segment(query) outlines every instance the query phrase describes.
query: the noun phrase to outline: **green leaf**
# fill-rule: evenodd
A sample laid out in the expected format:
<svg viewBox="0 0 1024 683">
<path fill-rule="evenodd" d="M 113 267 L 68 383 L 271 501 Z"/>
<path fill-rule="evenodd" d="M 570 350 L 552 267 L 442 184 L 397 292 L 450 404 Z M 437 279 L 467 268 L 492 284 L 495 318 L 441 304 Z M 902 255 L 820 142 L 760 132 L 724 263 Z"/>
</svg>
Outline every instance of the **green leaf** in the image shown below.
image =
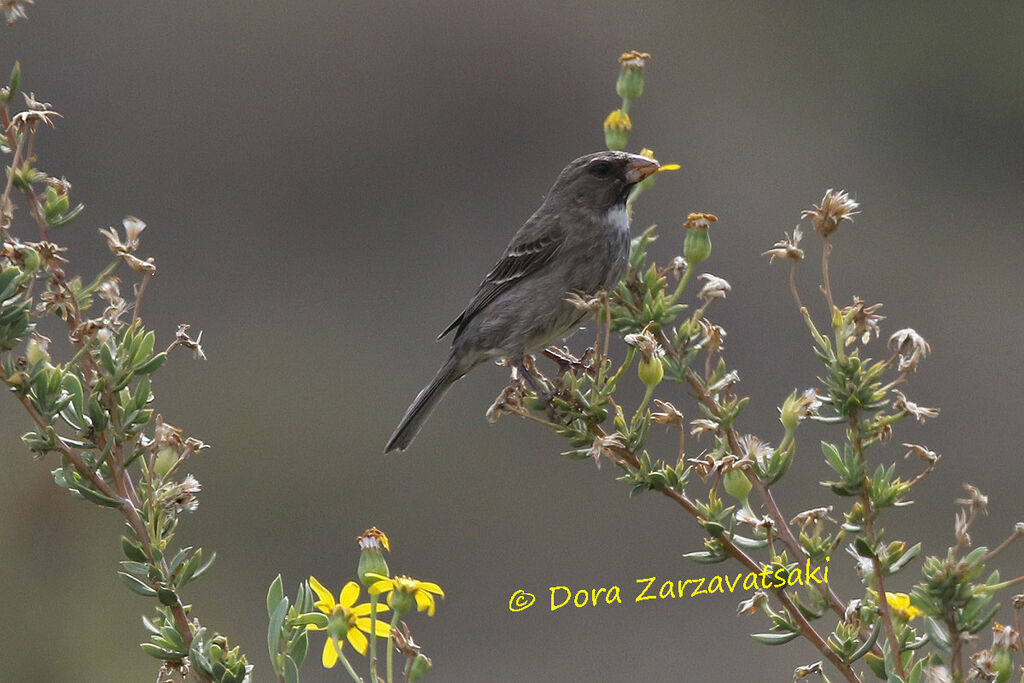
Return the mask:
<svg viewBox="0 0 1024 683">
<path fill-rule="evenodd" d="M 288 602 L 287 598 L 282 598 L 270 615 L 267 636 L 267 640 L 268 650 L 272 661 L 275 661 L 279 652 L 281 635 L 285 616 L 288 608 Z"/>
<path fill-rule="evenodd" d="M 299 675 L 298 666 L 291 656 L 285 656 L 284 661 L 284 675 L 286 683 L 299 683 Z"/>
<path fill-rule="evenodd" d="M 167 354 L 164 352 L 160 352 L 148 360 L 134 367 L 132 371 L 136 374 L 151 374 L 160 368 L 166 360 Z"/>
<path fill-rule="evenodd" d="M 796 639 L 800 634 L 798 630 L 793 632 L 770 632 L 766 633 L 750 634 L 751 638 L 760 643 L 771 646 L 782 645 Z"/>
<path fill-rule="evenodd" d="M 128 537 L 122 536 L 121 539 L 121 545 L 124 555 L 130 560 L 142 563 L 146 563 L 150 560 L 143 551 L 141 545 L 129 539 Z"/>
<path fill-rule="evenodd" d="M 268 616 L 272 614 L 279 604 L 284 598 L 282 577 L 279 573 L 272 582 L 269 587 L 266 600 Z"/>
<path fill-rule="evenodd" d="M 291 647 L 290 658 L 294 660 L 295 664 L 301 666 L 306 656 L 308 648 L 308 638 L 307 631 L 302 630 L 296 638 Z"/>
<path fill-rule="evenodd" d="M 118 572 L 118 575 L 122 580 L 133 592 L 146 597 L 153 597 L 157 595 L 157 591 L 150 586 L 131 575 L 125 572 Z"/>
</svg>

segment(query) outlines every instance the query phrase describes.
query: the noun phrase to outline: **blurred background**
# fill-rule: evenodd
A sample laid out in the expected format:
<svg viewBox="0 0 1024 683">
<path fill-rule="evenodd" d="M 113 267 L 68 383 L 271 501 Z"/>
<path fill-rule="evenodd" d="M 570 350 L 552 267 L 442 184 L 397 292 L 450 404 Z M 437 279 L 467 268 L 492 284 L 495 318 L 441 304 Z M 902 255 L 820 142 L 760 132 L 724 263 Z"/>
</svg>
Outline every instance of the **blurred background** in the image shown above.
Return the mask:
<svg viewBox="0 0 1024 683">
<path fill-rule="evenodd" d="M 836 298 L 885 301 L 883 335 L 914 326 L 935 350 L 906 389 L 911 400 L 943 410 L 929 425 L 900 424 L 887 455 L 899 456 L 901 441 L 920 442 L 944 455 L 937 473 L 916 490 L 914 507 L 885 519 L 891 537 L 923 536 L 926 552 L 942 554 L 951 542 L 955 499 L 967 480 L 990 496 L 990 516 L 974 528 L 975 543 L 996 545 L 1024 515 L 1020 437 L 1024 182 L 1024 7 L 1018 4 L 582 3 L 141 2 L 124 0 L 85 5 L 38 0 L 27 20 L 0 30 L 0 72 L 21 59 L 24 88 L 66 116 L 37 143 L 42 169 L 71 180 L 85 215 L 57 236 L 75 261 L 70 271 L 92 274 L 110 257 L 97 231 L 133 213 L 148 223 L 141 252 L 160 266 L 145 298 L 144 319 L 167 343 L 180 321 L 204 331 L 206 363 L 178 353 L 154 379 L 157 404 L 165 419 L 214 446 L 189 463 L 204 487 L 200 509 L 183 521 L 178 540 L 219 553 L 215 570 L 186 593 L 203 622 L 242 646 L 267 681 L 264 592 L 279 571 L 290 589 L 311 573 L 335 589 L 355 573 L 355 536 L 373 524 L 391 535 L 391 570 L 437 581 L 448 591 L 433 620 L 417 613 L 408 620 L 443 681 L 791 680 L 793 667 L 822 658 L 809 644 L 766 649 L 746 636 L 769 627 L 763 616 L 736 618 L 737 595 L 632 603 L 637 578 L 684 579 L 736 569 L 689 564 L 680 555 L 702 546 L 698 526 L 660 495 L 629 499 L 613 468 L 562 459 L 563 443 L 534 424 L 510 418 L 489 426 L 482 415 L 507 378 L 500 368 L 483 366 L 457 385 L 407 453 L 384 456 L 381 448 L 411 399 L 444 359 L 445 347 L 432 339 L 457 313 L 567 161 L 603 147 L 601 121 L 618 103 L 614 88 L 619 52 L 635 48 L 652 53 L 644 96 L 633 107 L 632 149 L 647 146 L 684 169 L 664 178 L 638 204 L 635 226 L 662 225 L 653 253 L 663 263 L 679 251 L 687 211 L 717 213 L 708 270 L 731 281 L 733 291 L 711 316 L 729 331 L 726 355 L 752 399 L 740 429 L 778 439 L 777 406 L 791 389 L 813 386 L 819 370 L 788 292 L 786 269 L 760 256 L 830 187 L 848 189 L 863 211 L 837 234 L 833 267 Z M 148 602 L 124 589 L 115 574 L 121 524 L 116 514 L 70 499 L 19 443 L 28 419 L 11 398 L 0 409 L 0 679 L 15 681 L 152 681 L 156 666 L 138 648 Z M 828 476 L 816 442 L 838 432 L 802 430 L 795 471 L 776 492 L 787 514 L 835 501 L 816 483 Z M 552 612 L 544 605 L 551 586 L 622 587 L 625 604 Z M 819 241 L 812 232 L 800 276 L 805 300 L 824 310 L 814 290 Z M 857 588 L 849 556 L 832 557 L 830 580 L 846 596 Z M 508 597 L 519 588 L 539 596 L 531 611 L 509 613 Z M 341 680 L 319 668 L 316 637 L 302 680 Z M 1020 575 L 1024 555 L 1018 547 L 997 562 L 1006 577 Z M 918 575 L 919 560 L 889 588 L 906 591 Z M 698 413 L 679 388 L 673 400 L 691 419 Z M 584 332 L 571 341 L 580 350 L 592 337 Z"/>
</svg>

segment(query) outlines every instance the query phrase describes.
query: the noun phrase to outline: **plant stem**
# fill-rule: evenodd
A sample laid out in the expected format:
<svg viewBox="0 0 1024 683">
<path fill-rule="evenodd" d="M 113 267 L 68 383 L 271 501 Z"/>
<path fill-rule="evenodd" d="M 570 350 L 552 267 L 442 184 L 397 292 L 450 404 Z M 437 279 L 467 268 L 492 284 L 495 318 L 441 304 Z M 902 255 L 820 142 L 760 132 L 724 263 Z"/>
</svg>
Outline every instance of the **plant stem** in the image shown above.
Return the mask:
<svg viewBox="0 0 1024 683">
<path fill-rule="evenodd" d="M 386 669 L 387 683 L 393 683 L 393 653 L 394 649 L 393 642 L 393 633 L 397 627 L 401 614 L 396 610 L 393 614 L 390 624 L 389 634 L 387 640 Z"/>
<path fill-rule="evenodd" d="M 371 622 L 370 635 L 370 677 L 372 682 L 376 683 L 378 677 L 376 667 L 377 664 L 376 639 L 377 606 L 380 595 L 370 593 L 370 604 L 371 608 L 370 617 Z"/>
</svg>

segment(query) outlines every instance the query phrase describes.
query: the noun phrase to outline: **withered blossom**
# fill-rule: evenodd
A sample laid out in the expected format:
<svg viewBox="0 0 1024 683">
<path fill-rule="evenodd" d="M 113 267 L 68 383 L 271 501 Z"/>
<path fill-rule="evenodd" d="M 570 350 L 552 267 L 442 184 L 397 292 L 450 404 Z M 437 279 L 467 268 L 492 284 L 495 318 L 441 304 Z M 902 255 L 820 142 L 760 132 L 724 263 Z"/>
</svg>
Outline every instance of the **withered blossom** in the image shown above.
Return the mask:
<svg viewBox="0 0 1024 683">
<path fill-rule="evenodd" d="M 517 415 L 524 415 L 526 411 L 522 402 L 523 394 L 523 388 L 521 379 L 517 379 L 505 387 L 485 413 L 486 420 L 490 423 L 495 423 L 501 416 L 506 414 Z"/>
<path fill-rule="evenodd" d="M 684 424 L 684 416 L 672 403 L 666 402 L 659 399 L 654 399 L 654 403 L 661 412 L 656 412 L 651 415 L 653 421 L 658 424 L 671 425 L 677 425 L 682 429 Z"/>
<path fill-rule="evenodd" d="M 175 340 L 171 346 L 182 346 L 193 351 L 193 358 L 201 360 L 207 360 L 201 345 L 201 338 L 203 333 L 201 330 L 198 335 L 194 340 L 188 335 L 187 331 L 191 326 L 187 324 L 179 324 Z"/>
<path fill-rule="evenodd" d="M 935 464 L 941 457 L 940 455 L 925 447 L 917 444 L 908 443 L 904 443 L 902 445 L 909 449 L 904 457 L 907 458 L 911 455 L 916 455 L 931 466 Z"/>
<path fill-rule="evenodd" d="M 718 218 L 714 214 L 704 213 L 690 213 L 683 225 L 688 229 L 708 229 L 712 223 L 717 222 Z"/>
<path fill-rule="evenodd" d="M 857 214 L 858 204 L 850 198 L 846 191 L 835 191 L 830 188 L 825 194 L 820 204 L 814 204 L 812 209 L 801 212 L 801 218 L 810 219 L 814 230 L 824 237 L 827 237 L 837 229 L 842 221 L 846 220 L 853 221 L 852 216 Z"/>
<path fill-rule="evenodd" d="M 721 326 L 711 323 L 702 317 L 698 322 L 702 333 L 705 337 L 704 346 L 708 353 L 712 354 L 716 354 L 724 349 L 724 340 L 727 335 L 726 330 Z"/>
<path fill-rule="evenodd" d="M 762 591 L 756 591 L 747 599 L 738 604 L 737 611 L 737 615 L 748 615 L 753 614 L 764 604 L 768 601 L 768 597 L 766 593 Z"/>
<path fill-rule="evenodd" d="M 655 338 L 648 325 L 639 333 L 634 333 L 625 335 L 624 340 L 627 344 L 636 348 L 644 359 L 659 357 L 664 356 L 664 350 Z"/>
<path fill-rule="evenodd" d="M 978 488 L 965 482 L 963 486 L 967 493 L 967 497 L 962 499 L 956 499 L 954 502 L 959 505 L 963 505 L 969 507 L 972 513 L 987 516 L 987 507 L 988 499 L 986 495 L 982 494 Z"/>
<path fill-rule="evenodd" d="M 737 439 L 738 445 L 742 456 L 751 460 L 762 466 L 774 455 L 774 448 L 756 436 L 751 434 L 744 434 Z"/>
<path fill-rule="evenodd" d="M 602 456 L 614 459 L 612 448 L 624 448 L 624 442 L 619 434 L 614 433 L 603 436 L 595 436 L 591 448 L 588 450 L 587 457 L 593 459 L 597 467 L 600 468 L 600 460 Z"/>
<path fill-rule="evenodd" d="M 920 360 L 927 357 L 931 352 L 930 345 L 914 330 L 910 328 L 904 328 L 891 335 L 888 342 L 889 348 L 900 355 L 899 371 L 915 372 Z"/>
<path fill-rule="evenodd" d="M 906 396 L 899 390 L 893 390 L 897 397 L 892 404 L 892 408 L 897 411 L 905 413 L 915 418 L 918 422 L 922 423 L 927 419 L 933 418 L 937 417 L 940 411 L 936 408 L 931 408 L 920 406 L 908 400 Z"/>
<path fill-rule="evenodd" d="M 699 298 L 704 299 L 706 304 L 715 299 L 724 299 L 729 291 L 731 291 L 731 285 L 723 278 L 714 275 L 710 273 L 702 273 L 698 278 L 706 281 L 699 293 Z"/>
<path fill-rule="evenodd" d="M 828 506 L 813 508 L 799 513 L 790 520 L 790 524 L 794 524 L 802 530 L 811 524 L 826 520 L 837 523 L 829 514 L 833 509 L 833 505 Z"/>
<path fill-rule="evenodd" d="M 822 660 L 811 664 L 796 667 L 794 671 L 794 681 L 812 675 L 824 676 L 823 665 Z"/>
<path fill-rule="evenodd" d="M 602 309 L 605 303 L 604 297 L 600 296 L 585 297 L 576 292 L 572 292 L 564 299 L 578 310 L 585 312 L 596 312 Z"/>
<path fill-rule="evenodd" d="M 54 127 L 53 117 L 64 118 L 61 114 L 51 109 L 50 103 L 38 102 L 34 97 L 34 93 L 23 93 L 28 109 L 18 113 L 11 117 L 10 127 L 22 132 L 35 130 L 41 122 Z"/>
<path fill-rule="evenodd" d="M 852 344 L 859 338 L 862 344 L 868 344 L 872 331 L 877 339 L 881 333 L 878 323 L 886 317 L 876 313 L 884 304 L 879 303 L 868 306 L 856 295 L 852 305 L 843 309 L 841 313 L 845 317 L 852 313 L 852 321 L 855 327 L 854 335 L 848 338 L 845 343 L 846 347 Z"/>
<path fill-rule="evenodd" d="M 717 433 L 719 429 L 718 423 L 710 419 L 704 418 L 699 418 L 691 421 L 691 435 L 699 435 L 707 433 Z"/>
<path fill-rule="evenodd" d="M 34 4 L 34 0 L 0 0 L 0 8 L 3 12 L 8 25 L 10 26 L 20 19 L 28 19 L 25 7 Z"/>
<path fill-rule="evenodd" d="M 798 224 L 792 233 L 785 233 L 785 238 L 775 243 L 772 248 L 762 253 L 762 256 L 769 256 L 771 265 L 777 259 L 789 259 L 799 263 L 804 257 L 804 251 L 798 247 L 802 237 L 802 230 Z"/>
<path fill-rule="evenodd" d="M 727 389 L 741 381 L 737 370 L 733 370 L 726 373 L 722 378 L 708 386 L 707 389 L 709 393 L 715 393 Z"/>
<path fill-rule="evenodd" d="M 681 279 L 688 268 L 688 264 L 683 256 L 677 256 L 672 259 L 667 269 L 671 271 L 676 279 Z"/>
</svg>

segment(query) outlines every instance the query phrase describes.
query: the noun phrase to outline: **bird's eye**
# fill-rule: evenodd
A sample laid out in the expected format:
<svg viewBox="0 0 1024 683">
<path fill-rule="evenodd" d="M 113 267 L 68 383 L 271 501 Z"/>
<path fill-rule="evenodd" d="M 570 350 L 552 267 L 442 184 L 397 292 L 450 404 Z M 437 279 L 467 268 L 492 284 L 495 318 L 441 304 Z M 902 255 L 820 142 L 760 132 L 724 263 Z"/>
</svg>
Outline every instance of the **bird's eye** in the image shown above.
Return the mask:
<svg viewBox="0 0 1024 683">
<path fill-rule="evenodd" d="M 591 164 L 590 168 L 590 172 L 599 177 L 607 177 L 611 172 L 612 166 L 608 161 L 602 160 Z"/>
</svg>

